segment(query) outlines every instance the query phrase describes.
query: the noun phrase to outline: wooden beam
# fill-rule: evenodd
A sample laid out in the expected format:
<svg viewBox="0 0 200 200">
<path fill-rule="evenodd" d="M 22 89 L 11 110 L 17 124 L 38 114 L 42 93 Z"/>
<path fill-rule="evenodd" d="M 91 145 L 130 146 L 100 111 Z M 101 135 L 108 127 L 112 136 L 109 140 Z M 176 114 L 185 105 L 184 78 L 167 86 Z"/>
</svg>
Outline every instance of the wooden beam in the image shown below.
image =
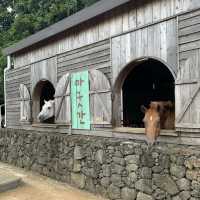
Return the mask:
<svg viewBox="0 0 200 200">
<path fill-rule="evenodd" d="M 175 85 L 179 85 L 190 84 L 197 84 L 198 83 L 198 79 L 189 79 L 187 80 L 180 80 L 176 81 Z"/>
</svg>

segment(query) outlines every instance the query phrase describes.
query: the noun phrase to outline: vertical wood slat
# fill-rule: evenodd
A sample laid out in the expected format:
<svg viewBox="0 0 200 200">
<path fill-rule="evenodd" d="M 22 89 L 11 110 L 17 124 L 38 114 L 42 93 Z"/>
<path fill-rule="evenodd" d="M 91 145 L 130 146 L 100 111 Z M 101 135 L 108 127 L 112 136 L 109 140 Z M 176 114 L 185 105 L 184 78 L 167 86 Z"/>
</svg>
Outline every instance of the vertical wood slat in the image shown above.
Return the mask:
<svg viewBox="0 0 200 200">
<path fill-rule="evenodd" d="M 56 77 L 57 71 L 57 57 L 54 57 L 47 59 L 40 62 L 35 63 L 31 65 L 31 93 L 32 93 L 37 83 L 41 80 L 47 80 L 51 82 L 54 86 L 55 88 L 57 81 L 57 75 Z"/>
<path fill-rule="evenodd" d="M 31 99 L 30 94 L 27 88 L 24 84 L 20 84 L 19 90 L 20 94 L 20 121 L 23 122 L 30 122 L 31 118 Z"/>
<path fill-rule="evenodd" d="M 55 93 L 54 98 L 55 96 L 55 121 L 56 123 L 60 123 L 70 125 L 71 123 L 71 118 L 70 93 L 70 75 L 68 74 L 64 74 L 60 79 L 56 87 Z"/>
<path fill-rule="evenodd" d="M 167 63 L 173 73 L 177 72 L 176 63 L 177 56 L 176 51 L 177 53 L 176 42 L 177 44 L 176 37 L 176 18 L 154 25 L 144 28 L 116 37 L 112 39 L 112 56 L 113 78 L 113 83 L 114 83 L 119 73 L 122 69 L 124 67 L 129 63 L 134 60 L 145 56 L 148 57 L 152 57 Z"/>
<path fill-rule="evenodd" d="M 91 123 L 94 125 L 107 125 L 111 124 L 111 114 L 112 110 L 111 103 L 111 87 L 109 82 L 105 75 L 101 72 L 97 70 L 91 70 L 89 71 L 90 87 L 90 105 L 91 119 Z"/>
</svg>

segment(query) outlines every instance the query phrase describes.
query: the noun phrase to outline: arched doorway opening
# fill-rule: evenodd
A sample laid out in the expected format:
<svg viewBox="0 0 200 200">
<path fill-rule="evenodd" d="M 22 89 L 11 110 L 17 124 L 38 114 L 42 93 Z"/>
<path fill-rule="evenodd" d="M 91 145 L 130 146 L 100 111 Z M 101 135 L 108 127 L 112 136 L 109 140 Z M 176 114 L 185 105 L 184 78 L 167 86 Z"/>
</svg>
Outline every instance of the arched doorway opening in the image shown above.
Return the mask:
<svg viewBox="0 0 200 200">
<path fill-rule="evenodd" d="M 43 106 L 45 100 L 47 101 L 52 100 L 54 99 L 55 89 L 53 85 L 50 81 L 46 80 L 40 80 L 36 85 L 33 91 L 33 104 L 32 108 L 33 112 L 33 120 L 34 122 L 38 122 L 38 121 L 37 117 Z M 52 123 L 55 121 L 51 119 L 50 121 L 47 121 L 47 123 Z"/>
<path fill-rule="evenodd" d="M 123 69 L 120 73 L 118 77 L 114 86 L 113 119 L 113 123 L 115 127 L 123 126 L 128 127 L 135 127 L 139 128 L 144 126 L 142 120 L 144 116 L 140 109 L 141 105 L 148 107 L 151 101 L 175 101 L 174 74 L 167 65 L 159 60 L 151 58 L 144 58 L 132 62 Z"/>
</svg>

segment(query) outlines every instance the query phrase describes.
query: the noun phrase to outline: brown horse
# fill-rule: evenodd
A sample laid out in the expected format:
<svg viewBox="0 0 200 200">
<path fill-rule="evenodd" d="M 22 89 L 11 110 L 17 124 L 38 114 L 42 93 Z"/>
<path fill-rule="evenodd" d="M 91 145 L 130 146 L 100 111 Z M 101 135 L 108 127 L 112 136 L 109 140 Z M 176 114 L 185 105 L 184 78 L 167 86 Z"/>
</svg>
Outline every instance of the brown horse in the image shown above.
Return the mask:
<svg viewBox="0 0 200 200">
<path fill-rule="evenodd" d="M 160 134 L 160 130 L 163 129 L 174 129 L 175 117 L 174 104 L 170 101 L 160 101 L 158 102 L 154 101 L 156 102 L 151 102 L 149 107 L 148 109 L 143 106 L 141 106 L 141 109 L 142 111 L 145 115 L 143 120 L 145 128 L 145 133 L 147 137 L 147 143 L 153 145 L 157 138 Z"/>
</svg>

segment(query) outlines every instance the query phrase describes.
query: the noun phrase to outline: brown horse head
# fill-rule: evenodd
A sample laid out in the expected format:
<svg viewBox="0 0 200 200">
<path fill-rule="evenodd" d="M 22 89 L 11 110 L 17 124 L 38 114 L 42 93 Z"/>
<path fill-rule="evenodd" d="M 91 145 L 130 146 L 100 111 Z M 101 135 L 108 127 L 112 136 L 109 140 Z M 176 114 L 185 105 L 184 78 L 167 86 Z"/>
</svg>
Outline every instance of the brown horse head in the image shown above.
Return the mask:
<svg viewBox="0 0 200 200">
<path fill-rule="evenodd" d="M 159 135 L 160 133 L 160 113 L 159 115 L 160 109 L 160 105 L 153 102 L 151 102 L 150 107 L 148 109 L 143 106 L 141 108 L 145 115 L 143 119 L 144 124 L 145 128 L 145 133 L 147 137 L 147 143 L 153 145 L 155 141 Z"/>
<path fill-rule="evenodd" d="M 169 128 L 165 125 L 168 120 L 169 122 L 168 118 L 171 117 L 170 113 L 172 109 L 173 105 L 172 102 L 168 101 L 165 101 L 161 102 L 151 102 L 150 105 L 148 109 L 143 106 L 141 106 L 142 113 L 143 111 L 145 115 L 143 120 L 145 128 L 145 133 L 147 137 L 147 143 L 153 145 L 160 133 L 161 128 Z"/>
</svg>

